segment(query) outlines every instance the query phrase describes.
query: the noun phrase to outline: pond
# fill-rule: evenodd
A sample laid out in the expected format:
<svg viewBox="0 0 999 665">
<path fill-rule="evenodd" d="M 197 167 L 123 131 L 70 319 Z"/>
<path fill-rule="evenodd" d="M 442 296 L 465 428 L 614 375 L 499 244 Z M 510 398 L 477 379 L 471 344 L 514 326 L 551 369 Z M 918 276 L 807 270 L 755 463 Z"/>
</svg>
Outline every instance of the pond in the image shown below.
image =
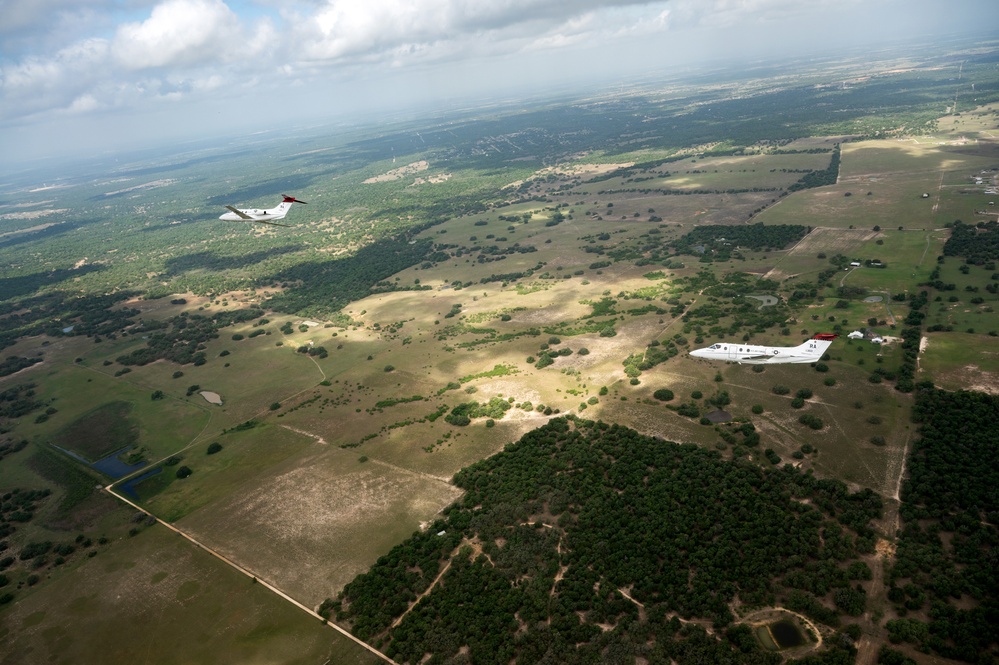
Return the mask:
<svg viewBox="0 0 999 665">
<path fill-rule="evenodd" d="M 799 646 L 805 643 L 805 638 L 795 624 L 788 619 L 784 619 L 775 623 L 770 626 L 770 632 L 774 639 L 780 649 L 795 647 Z"/>
<path fill-rule="evenodd" d="M 159 466 L 125 482 L 116 488 L 134 500 L 138 500 L 139 498 L 135 488 L 137 484 L 150 477 L 162 472 L 163 468 Z"/>
<path fill-rule="evenodd" d="M 97 461 L 89 466 L 114 479 L 120 478 L 141 468 L 148 463 L 145 461 L 141 461 L 135 464 L 129 464 L 118 458 L 134 448 L 132 446 L 127 446 Z"/>
</svg>

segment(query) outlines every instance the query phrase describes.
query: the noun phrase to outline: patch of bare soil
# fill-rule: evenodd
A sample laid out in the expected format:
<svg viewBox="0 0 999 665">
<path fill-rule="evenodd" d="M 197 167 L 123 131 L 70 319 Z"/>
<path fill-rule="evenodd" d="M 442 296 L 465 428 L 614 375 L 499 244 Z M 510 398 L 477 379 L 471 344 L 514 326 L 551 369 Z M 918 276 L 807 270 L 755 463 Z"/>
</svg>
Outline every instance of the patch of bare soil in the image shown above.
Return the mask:
<svg viewBox="0 0 999 665">
<path fill-rule="evenodd" d="M 369 178 L 363 181 L 364 184 L 369 184 L 393 181 L 429 169 L 429 163 L 425 160 L 421 160 L 399 168 L 393 169 L 381 175 Z"/>
<path fill-rule="evenodd" d="M 999 395 L 999 379 L 996 375 L 982 370 L 977 366 L 972 364 L 962 368 L 959 372 L 958 384 L 964 386 L 966 390 L 987 393 L 993 395 Z"/>
<path fill-rule="evenodd" d="M 314 605 L 335 594 L 345 584 L 365 570 L 421 522 L 431 519 L 439 510 L 462 494 L 458 488 L 428 477 L 372 461 L 361 465 L 351 464 L 348 470 L 341 468 L 348 463 L 342 452 L 328 451 L 300 460 L 295 466 L 263 476 L 229 496 L 182 519 L 180 526 L 208 545 L 306 603 Z"/>
<path fill-rule="evenodd" d="M 890 541 L 880 538 L 876 542 L 875 548 L 877 555 L 888 560 L 890 562 L 894 561 L 896 550 L 896 545 Z"/>
<path fill-rule="evenodd" d="M 217 405 L 222 405 L 223 403 L 221 396 L 217 393 L 209 391 L 201 391 L 199 394 L 207 401 L 212 404 Z"/>
</svg>

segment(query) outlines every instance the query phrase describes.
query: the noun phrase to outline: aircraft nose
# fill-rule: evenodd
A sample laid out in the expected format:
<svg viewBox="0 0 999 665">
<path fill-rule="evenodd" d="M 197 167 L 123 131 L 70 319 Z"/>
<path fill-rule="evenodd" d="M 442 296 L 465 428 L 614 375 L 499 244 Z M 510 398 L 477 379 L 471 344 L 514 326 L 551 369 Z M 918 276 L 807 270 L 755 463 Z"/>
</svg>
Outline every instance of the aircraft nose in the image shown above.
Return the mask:
<svg viewBox="0 0 999 665">
<path fill-rule="evenodd" d="M 698 358 L 703 358 L 705 354 L 703 349 L 698 349 L 689 352 L 689 355 Z"/>
</svg>

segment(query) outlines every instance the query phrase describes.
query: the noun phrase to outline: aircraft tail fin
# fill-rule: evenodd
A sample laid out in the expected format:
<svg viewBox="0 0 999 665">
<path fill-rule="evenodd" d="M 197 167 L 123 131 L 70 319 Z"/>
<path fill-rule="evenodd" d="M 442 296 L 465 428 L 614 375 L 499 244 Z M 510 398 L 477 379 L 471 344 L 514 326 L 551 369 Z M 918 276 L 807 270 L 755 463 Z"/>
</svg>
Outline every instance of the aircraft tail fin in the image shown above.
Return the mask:
<svg viewBox="0 0 999 665">
<path fill-rule="evenodd" d="M 808 351 L 815 354 L 817 359 L 823 355 L 832 343 L 839 335 L 831 333 L 817 333 L 813 338 L 805 342 L 802 346 Z"/>
<path fill-rule="evenodd" d="M 306 204 L 307 203 L 287 195 L 282 195 L 283 199 L 281 203 L 275 208 L 275 219 L 283 219 L 294 203 Z"/>
</svg>

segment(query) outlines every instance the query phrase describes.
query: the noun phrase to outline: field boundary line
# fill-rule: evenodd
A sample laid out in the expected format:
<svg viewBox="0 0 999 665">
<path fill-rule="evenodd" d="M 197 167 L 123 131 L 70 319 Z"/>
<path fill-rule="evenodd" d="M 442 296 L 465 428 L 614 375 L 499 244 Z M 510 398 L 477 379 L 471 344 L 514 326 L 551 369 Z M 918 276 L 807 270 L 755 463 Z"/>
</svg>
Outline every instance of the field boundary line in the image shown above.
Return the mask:
<svg viewBox="0 0 999 665">
<path fill-rule="evenodd" d="M 128 505 L 143 513 L 151 516 L 160 524 L 183 537 L 193 544 L 266 588 L 278 596 L 316 619 L 321 621 L 355 643 L 361 646 L 387 663 L 398 665 L 394 660 L 341 627 L 323 617 L 273 584 L 261 578 L 250 570 L 232 560 L 201 542 L 186 532 L 154 515 L 112 489 L 113 483 L 103 488 L 111 495 Z"/>
</svg>

